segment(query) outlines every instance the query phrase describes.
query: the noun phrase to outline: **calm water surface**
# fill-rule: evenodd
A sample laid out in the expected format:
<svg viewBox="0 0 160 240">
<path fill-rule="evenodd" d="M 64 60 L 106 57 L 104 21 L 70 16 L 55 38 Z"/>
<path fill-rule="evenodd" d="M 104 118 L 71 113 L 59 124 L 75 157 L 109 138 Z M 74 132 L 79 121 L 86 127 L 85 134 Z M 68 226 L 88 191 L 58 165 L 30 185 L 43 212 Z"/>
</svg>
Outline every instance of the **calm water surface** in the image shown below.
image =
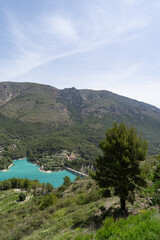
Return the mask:
<svg viewBox="0 0 160 240">
<path fill-rule="evenodd" d="M 40 183 L 45 183 L 49 182 L 51 184 L 55 187 L 58 187 L 62 185 L 63 183 L 63 178 L 66 176 L 70 177 L 71 181 L 75 181 L 74 180 L 76 177 L 77 176 L 65 170 L 64 171 L 48 173 L 42 172 L 39 171 L 39 167 L 27 161 L 27 157 L 26 159 L 20 160 L 15 160 L 11 163 L 15 164 L 7 171 L 5 172 L 0 171 L 0 181 L 6 180 L 14 177 L 21 178 L 27 178 L 31 180 L 35 180 L 35 179 L 39 180 Z"/>
</svg>

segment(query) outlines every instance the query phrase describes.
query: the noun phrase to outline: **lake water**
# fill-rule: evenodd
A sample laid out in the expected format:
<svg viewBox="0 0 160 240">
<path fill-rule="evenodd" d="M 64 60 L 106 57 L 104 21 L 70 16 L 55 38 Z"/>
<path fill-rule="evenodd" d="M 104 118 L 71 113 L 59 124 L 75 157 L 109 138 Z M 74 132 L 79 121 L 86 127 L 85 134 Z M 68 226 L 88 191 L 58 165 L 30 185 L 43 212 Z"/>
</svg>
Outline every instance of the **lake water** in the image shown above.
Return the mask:
<svg viewBox="0 0 160 240">
<path fill-rule="evenodd" d="M 15 160 L 11 163 L 15 164 L 8 169 L 10 170 L 3 172 L 4 171 L 0 171 L 0 181 L 6 180 L 14 177 L 17 178 L 27 178 L 31 180 L 35 180 L 35 179 L 39 180 L 40 183 L 45 183 L 49 182 L 51 184 L 56 188 L 62 185 L 64 180 L 62 179 L 66 176 L 70 177 L 71 181 L 75 181 L 74 180 L 76 177 L 76 175 L 65 170 L 63 171 L 49 173 L 41 172 L 39 169 L 39 167 L 27 161 L 27 157 L 26 159 L 20 160 Z"/>
</svg>

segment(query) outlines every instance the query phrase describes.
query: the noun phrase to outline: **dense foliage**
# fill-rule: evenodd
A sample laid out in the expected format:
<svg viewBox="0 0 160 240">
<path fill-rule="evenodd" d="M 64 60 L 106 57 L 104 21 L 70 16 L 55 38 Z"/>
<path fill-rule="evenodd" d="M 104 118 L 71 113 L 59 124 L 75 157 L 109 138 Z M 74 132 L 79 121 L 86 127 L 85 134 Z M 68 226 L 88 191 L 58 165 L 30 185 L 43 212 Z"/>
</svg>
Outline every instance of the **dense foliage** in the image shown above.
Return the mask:
<svg viewBox="0 0 160 240">
<path fill-rule="evenodd" d="M 43 193 L 48 193 L 52 192 L 54 188 L 53 187 L 50 183 L 44 184 L 46 183 L 40 184 L 38 180 L 30 180 L 27 178 L 23 179 L 17 178 L 11 178 L 13 179 L 3 180 L 5 181 L 0 181 L 0 190 L 7 190 L 17 188 L 18 190 L 18 188 L 22 189 L 27 190 L 35 189 Z"/>
<path fill-rule="evenodd" d="M 22 158 L 26 156 L 28 157 L 29 161 L 36 162 L 41 166 L 43 165 L 46 170 L 57 170 L 65 166 L 73 168 L 80 170 L 83 165 L 86 169 L 93 165 L 95 155 L 98 153 L 97 142 L 98 144 L 99 139 L 97 140 L 95 136 L 92 133 L 86 126 L 78 126 L 80 125 L 69 127 L 63 126 L 56 127 L 52 124 L 36 123 L 26 123 L 20 121 L 16 119 L 11 119 L 4 116 L 0 114 L 0 169 L 6 169 L 11 164 L 13 159 Z M 72 161 L 68 161 L 67 158 L 62 158 L 61 151 L 67 150 L 70 156 L 73 150 L 76 154 L 76 158 Z M 90 141 L 93 136 L 95 140 Z"/>
<path fill-rule="evenodd" d="M 75 240 L 103 240 L 107 239 L 118 240 L 149 240 L 155 240 L 159 239 L 160 233 L 160 213 L 159 215 L 157 211 L 142 211 L 142 213 L 137 215 L 138 216 L 129 216 L 127 220 L 125 219 L 121 219 L 118 221 L 114 221 L 113 217 L 109 218 L 106 218 L 101 229 L 96 232 L 98 233 L 95 234 L 81 235 L 75 238 Z"/>
</svg>

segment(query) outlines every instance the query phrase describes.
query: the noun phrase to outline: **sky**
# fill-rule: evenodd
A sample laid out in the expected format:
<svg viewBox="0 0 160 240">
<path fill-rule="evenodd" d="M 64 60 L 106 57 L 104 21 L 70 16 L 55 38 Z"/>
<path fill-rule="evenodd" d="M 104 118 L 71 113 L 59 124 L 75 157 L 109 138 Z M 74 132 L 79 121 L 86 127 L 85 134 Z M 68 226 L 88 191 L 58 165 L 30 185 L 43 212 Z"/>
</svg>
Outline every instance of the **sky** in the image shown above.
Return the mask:
<svg viewBox="0 0 160 240">
<path fill-rule="evenodd" d="M 160 16 L 160 0 L 26 0 L 0 0 L 0 81 L 29 82 L 41 83 L 53 86 L 60 89 L 74 87 L 81 89 L 106 90 L 141 101 L 154 105 L 160 108 Z"/>
</svg>

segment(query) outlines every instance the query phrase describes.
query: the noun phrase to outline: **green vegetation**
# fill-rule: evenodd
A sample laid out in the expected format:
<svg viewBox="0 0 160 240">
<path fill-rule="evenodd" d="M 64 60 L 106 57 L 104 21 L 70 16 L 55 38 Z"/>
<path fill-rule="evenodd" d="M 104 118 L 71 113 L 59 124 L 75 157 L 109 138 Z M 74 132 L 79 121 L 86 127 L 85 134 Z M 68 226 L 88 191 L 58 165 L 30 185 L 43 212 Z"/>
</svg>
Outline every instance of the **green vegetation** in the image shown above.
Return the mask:
<svg viewBox="0 0 160 240">
<path fill-rule="evenodd" d="M 160 110 L 152 106 L 119 96 L 106 91 L 78 90 L 74 88 L 61 90 L 39 84 L 23 83 L 1 83 L 0 94 L 0 169 L 6 168 L 11 164 L 11 160 L 27 156 L 31 162 L 35 162 L 46 170 L 60 170 L 66 166 L 86 172 L 95 169 L 95 156 L 99 154 L 96 163 L 98 168 L 102 170 L 100 161 L 105 159 L 106 155 L 111 159 L 109 166 L 103 163 L 103 168 L 111 171 L 98 176 L 101 180 L 100 188 L 93 179 L 76 179 L 72 184 L 69 178 L 64 178 L 64 184 L 55 190 L 51 184 L 40 184 L 37 180 L 33 181 L 26 179 L 14 178 L 0 182 L 0 238 L 6 240 L 31 239 L 29 240 L 48 239 L 56 240 L 89 239 L 142 239 L 151 240 L 160 238 L 160 217 L 159 213 L 160 203 L 160 155 L 150 156 L 144 161 L 146 149 L 144 142 L 138 138 L 134 129 L 128 131 L 122 123 L 121 128 L 115 127 L 116 138 L 112 131 L 108 130 L 104 141 L 100 144 L 102 153 L 98 147 L 99 140 L 103 138 L 105 130 L 112 126 L 115 120 L 119 125 L 123 122 L 130 127 L 134 125 L 138 133 L 149 142 L 149 154 L 159 152 L 160 120 Z M 123 200 L 127 201 L 127 214 L 123 215 L 121 210 L 122 204 L 117 196 Z M 119 141 L 109 141 L 110 134 Z M 144 188 L 142 183 L 145 178 L 146 184 Z M 109 185 L 106 184 L 109 179 Z M 134 150 L 131 146 L 135 146 Z"/>
<path fill-rule="evenodd" d="M 93 176 L 100 186 L 101 187 L 106 188 L 106 192 L 110 195 L 110 188 L 114 189 L 114 194 L 120 197 L 121 206 L 121 210 L 126 210 L 126 199 L 130 202 L 134 202 L 135 196 L 135 190 L 141 186 L 145 186 L 145 180 L 141 177 L 140 166 L 140 161 L 144 161 L 146 156 L 147 150 L 147 142 L 142 140 L 142 138 L 137 136 L 136 130 L 132 126 L 131 130 L 122 123 L 118 127 L 117 123 L 114 123 L 113 128 L 106 130 L 106 138 L 101 141 L 99 145 L 102 151 L 103 155 L 99 155 L 96 160 L 96 172 L 94 176 Z"/>
<path fill-rule="evenodd" d="M 71 181 L 69 177 L 67 176 L 63 178 L 64 180 L 63 185 L 65 186 L 69 186 L 71 183 Z"/>
<path fill-rule="evenodd" d="M 26 198 L 26 194 L 22 192 L 22 193 L 19 194 L 19 199 L 18 197 L 19 201 L 24 201 Z"/>
<path fill-rule="evenodd" d="M 129 217 L 126 219 L 122 218 L 119 199 L 111 193 L 111 197 L 103 198 L 103 190 L 98 187 L 93 179 L 81 179 L 77 178 L 73 183 L 65 185 L 55 189 L 48 184 L 41 184 L 37 181 L 33 181 L 26 179 L 13 179 L 0 182 L 0 216 L 1 220 L 0 227 L 0 235 L 2 240 L 15 239 L 35 240 L 42 239 L 65 240 L 63 239 L 74 240 L 84 239 L 87 240 L 118 239 L 122 240 L 129 239 L 138 240 L 142 239 L 146 240 L 159 239 L 160 233 L 160 215 L 157 206 L 157 187 L 160 182 L 159 176 L 160 172 L 159 166 L 160 156 L 156 156 L 143 163 L 143 169 L 147 177 L 147 186 L 136 191 L 136 202 L 132 205 L 128 203 L 128 209 Z M 25 201 L 17 201 L 21 192 L 26 195 Z"/>
<path fill-rule="evenodd" d="M 63 231 L 69 231 L 77 233 L 77 228 L 84 225 L 85 228 L 89 224 L 94 224 L 94 218 L 92 221 L 92 215 L 99 211 L 99 205 L 104 204 L 106 199 L 99 199 L 102 197 L 97 186 L 95 184 L 93 180 L 78 180 L 62 189 L 62 187 L 48 191 L 48 186 L 44 184 L 41 184 L 36 181 L 17 179 L 19 184 L 21 182 L 22 187 L 17 189 L 17 187 L 9 190 L 1 190 L 0 195 L 0 216 L 1 220 L 0 227 L 0 233 L 1 239 L 39 239 L 47 239 L 58 238 L 59 234 L 63 236 Z M 25 193 L 26 197 L 26 200 L 21 202 L 17 200 L 20 193 Z M 11 188 L 13 184 L 16 185 L 15 179 L 7 180 L 10 184 Z M 4 186 L 4 182 L 1 182 L 1 186 Z"/>
<path fill-rule="evenodd" d="M 145 211 L 135 216 L 129 216 L 127 220 L 122 218 L 118 221 L 114 221 L 113 217 L 107 218 L 105 220 L 101 229 L 97 231 L 98 232 L 94 235 L 95 234 L 82 235 L 75 238 L 75 240 L 94 240 L 92 239 L 99 240 L 110 239 L 115 240 L 119 239 L 120 240 L 142 240 L 140 239 L 147 240 L 155 240 L 159 239 L 160 235 L 160 214 L 156 211 Z"/>
<path fill-rule="evenodd" d="M 17 189 L 19 188 L 24 190 L 29 191 L 32 189 L 39 189 L 37 190 L 41 193 L 42 192 L 43 194 L 50 193 L 52 192 L 54 188 L 53 187 L 50 183 L 44 184 L 46 183 L 40 184 L 38 180 L 33 180 L 33 181 L 26 178 L 25 179 L 13 178 L 12 179 L 1 181 L 0 182 L 0 190 L 5 190 L 17 188 Z"/>
<path fill-rule="evenodd" d="M 149 154 L 156 154 L 159 152 L 160 130 L 160 111 L 155 107 L 142 103 L 105 91 L 79 90 L 74 88 L 61 90 L 48 86 L 38 84 L 26 83 L 8 83 L 1 83 L 0 96 L 0 169 L 5 169 L 11 164 L 11 160 L 23 157 L 27 155 L 30 161 L 35 162 L 41 166 L 46 170 L 59 170 L 66 166 L 80 170 L 82 170 L 87 173 L 89 169 L 93 169 L 95 156 L 100 153 L 98 146 L 100 139 L 102 139 L 107 128 L 111 127 L 115 120 L 120 124 L 122 122 L 129 126 L 134 125 L 139 134 L 142 134 L 143 138 L 147 140 L 149 144 Z M 64 151 L 68 151 L 68 158 L 73 154 L 75 158 L 71 160 L 63 156 Z"/>
<path fill-rule="evenodd" d="M 46 124 L 46 125 L 39 123 L 24 123 L 18 120 L 10 119 L 5 117 L 0 114 L 0 120 L 2 131 L 1 129 L 0 135 L 0 153 L 0 169 L 5 169 L 13 162 L 10 160 L 21 158 L 28 155 L 29 160 L 33 162 L 37 162 L 41 166 L 43 165 L 45 170 L 59 170 L 66 166 L 80 170 L 82 166 L 87 167 L 93 164 L 93 160 L 98 151 L 95 147 L 94 143 L 91 143 L 84 139 L 87 138 L 80 135 L 82 134 L 72 131 L 71 129 L 65 130 L 63 126 L 56 129 L 53 125 Z M 66 157 L 70 157 L 72 154 L 76 157 L 71 161 Z M 4 132 L 3 135 L 1 132 Z M 66 152 L 66 154 L 63 153 Z"/>
</svg>

